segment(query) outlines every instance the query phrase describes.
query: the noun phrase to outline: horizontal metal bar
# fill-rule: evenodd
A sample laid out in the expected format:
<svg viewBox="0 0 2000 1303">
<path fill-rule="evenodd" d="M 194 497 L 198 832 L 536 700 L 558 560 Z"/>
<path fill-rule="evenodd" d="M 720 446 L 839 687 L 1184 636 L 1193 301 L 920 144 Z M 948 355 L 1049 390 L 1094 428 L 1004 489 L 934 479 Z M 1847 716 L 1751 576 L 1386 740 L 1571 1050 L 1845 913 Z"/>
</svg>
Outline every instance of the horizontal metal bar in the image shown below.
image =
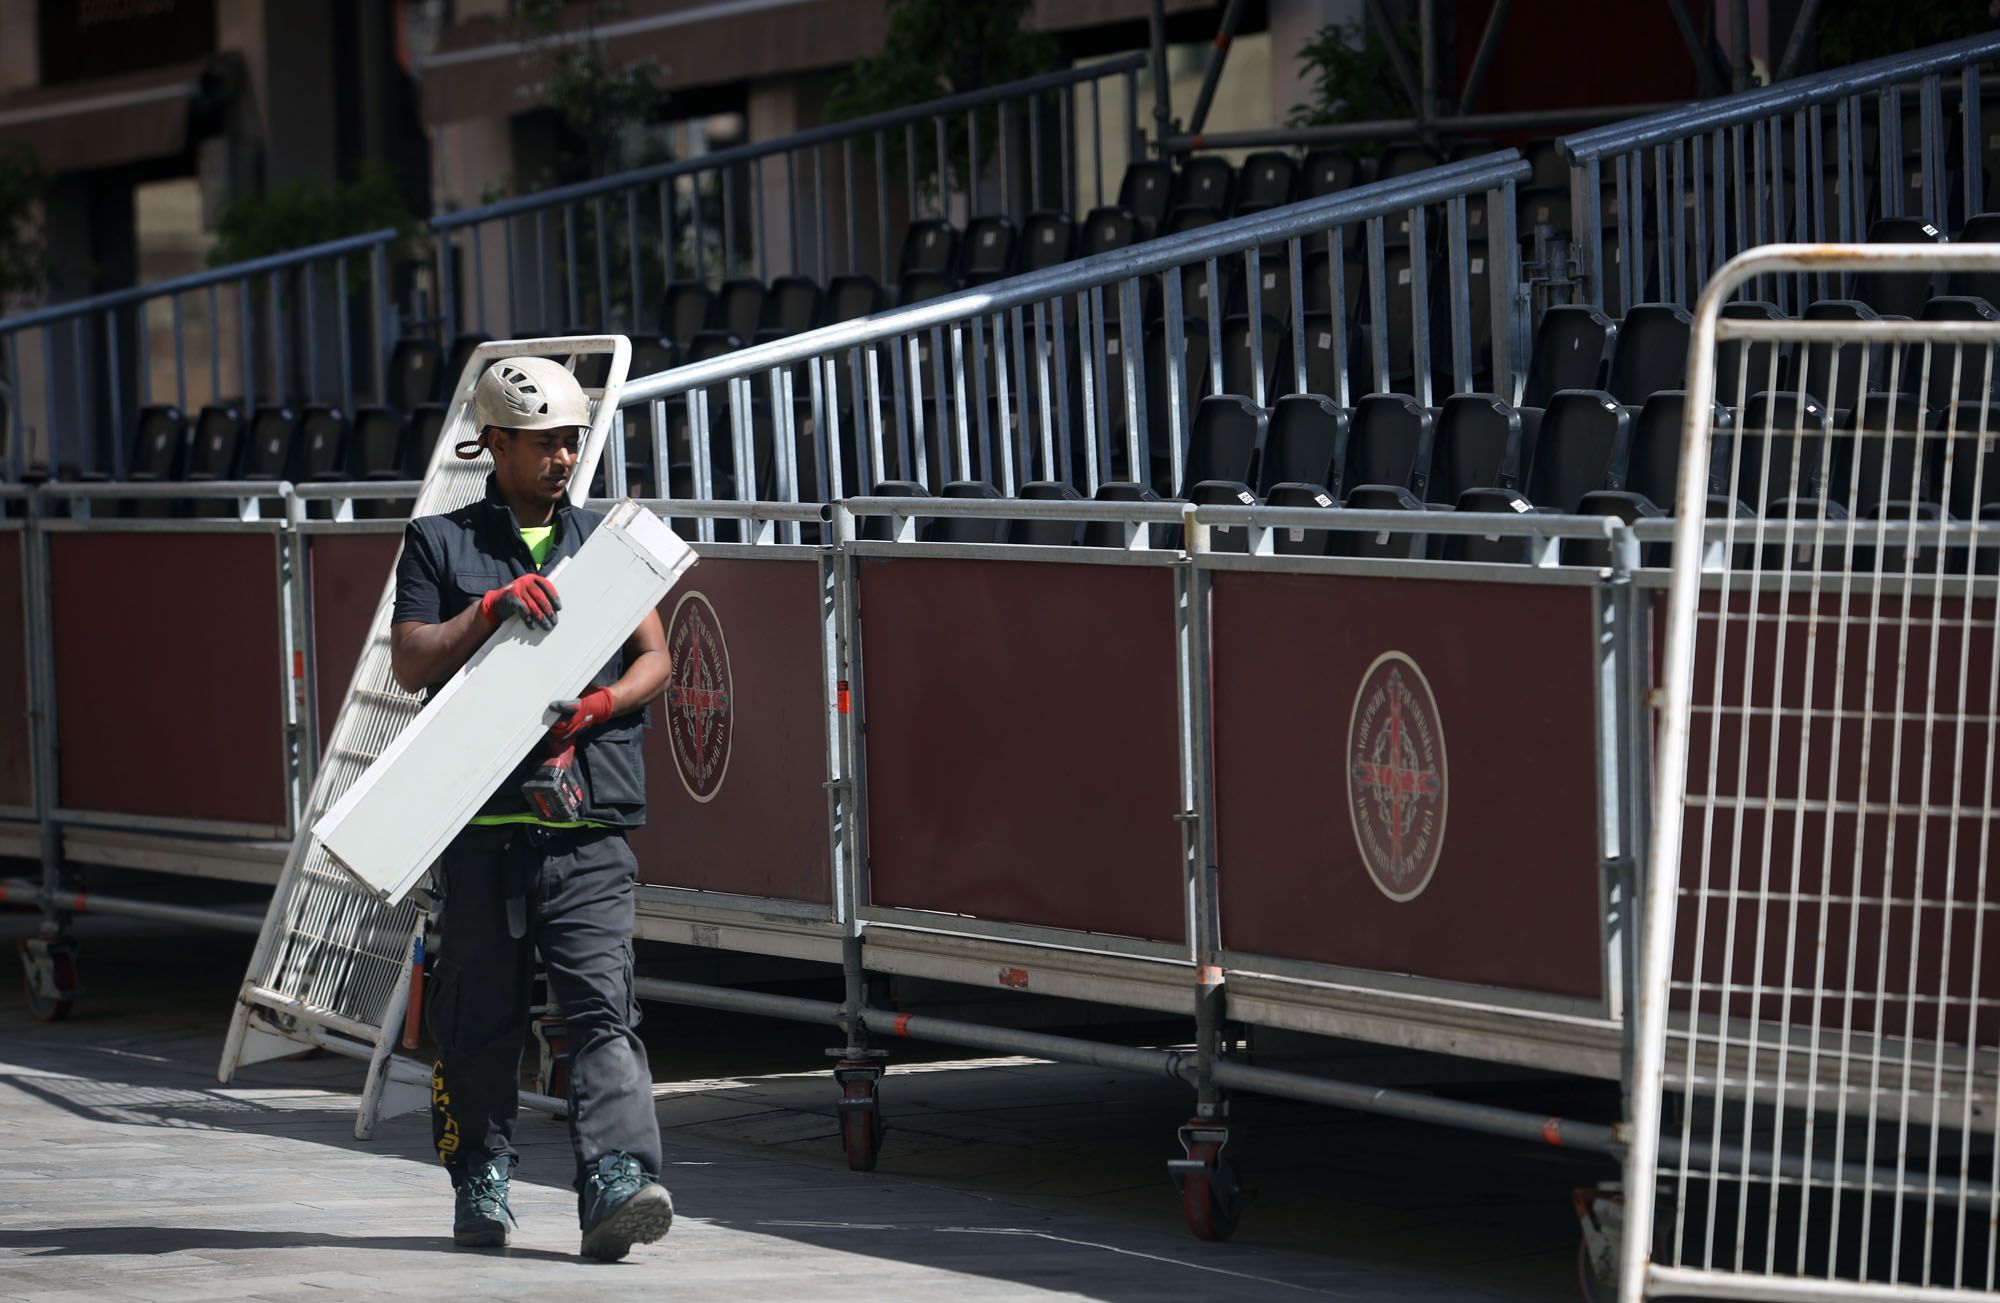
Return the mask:
<svg viewBox="0 0 2000 1303">
<path fill-rule="evenodd" d="M 1390 179 L 1069 262 L 903 308 L 765 343 L 627 382 L 620 395 L 620 406 L 630 408 L 695 389 L 946 325 L 1041 302 L 1084 289 L 1179 268 L 1184 265 L 1346 225 L 1526 179 L 1532 171 L 1512 149 Z"/>
<path fill-rule="evenodd" d="M 149 499 L 233 500 L 238 499 L 282 499 L 294 496 L 294 486 L 287 481 L 219 481 L 202 483 L 168 482 L 128 483 L 120 482 L 90 483 L 53 482 L 39 486 L 35 492 L 41 497 L 66 500 Z"/>
<path fill-rule="evenodd" d="M 2000 321 L 1971 321 L 1876 320 L 1870 321 L 1743 319 L 1720 318 L 1716 330 L 1718 340 L 1851 343 L 1927 341 L 2000 346 Z M 1922 406 L 1918 397 L 1901 394 L 1898 405 L 1914 411 Z M 1914 379 L 1914 367 L 1906 363 L 1903 370 L 1905 380 Z M 1988 261 L 2000 269 L 2000 247 Z M 1887 365 L 1882 365 L 1880 379 L 1886 380 Z"/>
<path fill-rule="evenodd" d="M 252 935 L 260 933 L 265 911 L 262 907 L 252 914 L 206 909 L 88 893 L 49 892 L 37 884 L 18 879 L 0 883 L 0 904 L 52 908 L 66 913 L 130 917 L 181 923 Z"/>
<path fill-rule="evenodd" d="M 404 481 L 370 481 L 302 484 L 293 486 L 290 496 L 299 501 L 355 499 L 353 500 L 404 498 L 416 496 L 424 486 L 422 480 Z"/>
<path fill-rule="evenodd" d="M 2000 32 L 1991 32 L 1915 52 L 1877 59 L 1713 100 L 1702 101 L 1638 122 L 1622 123 L 1564 137 L 1559 143 L 1573 164 L 1637 150 L 1724 127 L 1750 123 L 1806 107 L 1991 60 L 2000 55 Z"/>
<path fill-rule="evenodd" d="M 1872 1303 L 1917 1303 L 1945 1298 L 1963 1298 L 1967 1295 L 1934 1287 L 1748 1273 L 1734 1273 L 1648 1264 L 1646 1278 L 1649 1285 L 1658 1287 L 1657 1294 L 1682 1299 L 1772 1300 L 1778 1303 L 1838 1303 L 1842 1300 Z"/>
<path fill-rule="evenodd" d="M 1319 126 L 1175 135 L 1167 137 L 1166 148 L 1170 153 L 1247 148 L 1274 148 L 1398 138 L 1422 133 L 1425 125 L 1415 117 Z M 1678 100 L 1562 109 L 1541 109 L 1442 117 L 1430 123 L 1433 130 L 1446 133 L 1519 130 L 1616 121 L 1682 108 L 1687 102 Z"/>
<path fill-rule="evenodd" d="M 308 263 L 354 253 L 394 242 L 399 236 L 395 230 L 386 228 L 288 252 L 234 263 L 190 275 L 64 303 L 0 319 L 0 335 L 45 324 L 65 322 L 76 317 L 147 300 L 230 283 Z"/>
<path fill-rule="evenodd" d="M 488 220 L 521 214 L 612 193 L 623 189 L 870 134 L 1045 91 L 1122 75 L 1143 68 L 1147 56 L 1135 53 L 1125 57 L 950 96 L 899 109 L 812 128 L 767 141 L 739 146 L 648 168 L 636 169 L 593 181 L 579 183 L 438 216 L 430 221 L 431 230 L 442 232 Z"/>
<path fill-rule="evenodd" d="M 928 497 L 857 497 L 840 504 L 856 517 L 897 516 L 901 517 L 954 518 L 1043 519 L 1103 522 L 1177 524 L 1184 520 L 1190 508 L 1182 502 L 1120 503 L 1080 500 L 932 498 Z"/>
<path fill-rule="evenodd" d="M 1205 505 L 1194 508 L 1194 520 L 1210 526 L 1249 526 L 1268 529 L 1301 528 L 1320 530 L 1382 530 L 1444 534 L 1524 536 L 1546 538 L 1558 537 L 1613 538 L 1624 525 L 1617 517 L 1519 513 L 1480 513 L 1449 510 L 1434 511 L 1364 510 L 1339 507 L 1324 509 Z"/>
<path fill-rule="evenodd" d="M 765 520 L 779 522 L 823 523 L 831 518 L 832 506 L 825 504 L 752 500 L 748 501 L 700 499 L 633 498 L 634 502 L 663 517 L 686 516 L 721 519 Z"/>
</svg>

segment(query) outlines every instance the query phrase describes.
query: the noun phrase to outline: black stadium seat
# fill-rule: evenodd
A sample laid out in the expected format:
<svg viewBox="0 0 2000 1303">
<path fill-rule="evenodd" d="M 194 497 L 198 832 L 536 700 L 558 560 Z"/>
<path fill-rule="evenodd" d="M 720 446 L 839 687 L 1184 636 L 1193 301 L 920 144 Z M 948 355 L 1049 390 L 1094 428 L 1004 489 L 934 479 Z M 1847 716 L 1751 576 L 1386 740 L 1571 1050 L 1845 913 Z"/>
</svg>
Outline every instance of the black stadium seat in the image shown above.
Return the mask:
<svg viewBox="0 0 2000 1303">
<path fill-rule="evenodd" d="M 1236 184 L 1235 168 L 1225 159 L 1214 154 L 1189 158 L 1184 162 L 1176 179 L 1173 207 L 1204 207 L 1218 216 L 1228 215 L 1231 210 Z"/>
<path fill-rule="evenodd" d="M 999 543 L 1007 541 L 1008 521 L 1000 517 L 940 517 L 933 519 L 925 536 L 929 541 L 949 543 Z M 982 500 L 999 500 L 1003 495 L 991 484 L 985 481 L 955 480 L 943 484 L 942 493 L 943 498 Z"/>
<path fill-rule="evenodd" d="M 1685 388 L 1686 364 L 1693 319 L 1677 305 L 1666 303 L 1633 305 L 1621 323 L 1605 389 L 1623 404 L 1640 405 L 1655 392 Z"/>
<path fill-rule="evenodd" d="M 414 477 L 406 463 L 407 452 L 408 422 L 398 413 L 381 405 L 360 408 L 355 414 L 350 438 L 349 471 L 355 480 L 399 480 Z"/>
<path fill-rule="evenodd" d="M 198 416 L 193 437 L 187 451 L 182 478 L 191 481 L 212 481 L 235 479 L 241 458 L 244 428 L 244 419 L 240 408 L 234 404 L 211 404 L 203 408 Z"/>
<path fill-rule="evenodd" d="M 427 474 L 449 413 L 446 404 L 425 404 L 410 416 L 407 449 L 405 455 L 406 463 L 415 478 L 421 478 Z"/>
<path fill-rule="evenodd" d="M 1049 519 L 1018 519 L 1010 522 L 1006 540 L 1013 544 L 1044 546 L 1074 546 L 1078 541 L 1082 526 L 1079 522 Z M 1068 483 L 1060 481 L 1030 481 L 1019 486 L 1018 497 L 1023 500 L 1038 501 L 1083 501 L 1082 496 Z"/>
<path fill-rule="evenodd" d="M 1222 388 L 1224 392 L 1250 395 L 1253 399 L 1261 395 L 1266 403 L 1272 400 L 1277 383 L 1284 333 L 1282 324 L 1267 315 L 1260 318 L 1260 328 L 1254 328 L 1247 316 L 1232 317 L 1224 322 L 1222 344 Z M 1261 359 L 1252 357 L 1253 339 L 1261 352 Z M 1262 382 L 1261 391 L 1255 384 L 1260 375 Z"/>
<path fill-rule="evenodd" d="M 1132 214 L 1142 226 L 1147 235 L 1154 231 L 1173 206 L 1175 183 L 1173 169 L 1167 161 L 1158 159 L 1142 159 L 1127 166 L 1117 197 L 1117 205 Z"/>
<path fill-rule="evenodd" d="M 1122 206 L 1108 206 L 1095 209 L 1085 218 L 1079 240 L 1077 256 L 1084 257 L 1130 246 L 1144 238 L 1140 221 L 1130 209 Z"/>
<path fill-rule="evenodd" d="M 1271 411 L 1259 471 L 1260 488 L 1267 496 L 1283 485 L 1305 485 L 1328 491 L 1337 499 L 1345 489 L 1339 478 L 1345 466 L 1350 427 L 1349 414 L 1328 397 L 1313 393 L 1298 393 L 1278 398 Z"/>
<path fill-rule="evenodd" d="M 1719 402 L 1734 405 L 1751 393 L 1784 388 L 1791 383 L 1792 345 L 1788 340 L 1775 345 L 1771 342 L 1725 341 L 1717 345 L 1715 351 L 1715 394 Z M 1741 320 L 1785 320 L 1785 315 L 1776 304 L 1759 300 L 1741 300 L 1724 304 L 1722 317 Z M 1678 383 L 1669 389 L 1683 388 Z"/>
<path fill-rule="evenodd" d="M 1932 293 L 1932 277 L 1894 269 L 1856 274 L 1854 297 L 1866 303 L 1884 317 L 1915 317 Z M 1932 244 L 1947 242 L 1945 235 L 1927 219 L 1920 217 L 1897 217 L 1878 219 L 1869 227 L 1868 244 Z"/>
<path fill-rule="evenodd" d="M 1378 162 L 1377 179 L 1386 179 L 1414 174 L 1440 165 L 1443 161 L 1435 149 L 1426 144 L 1414 142 L 1402 142 L 1388 146 Z"/>
<path fill-rule="evenodd" d="M 388 358 L 384 373 L 385 392 L 382 396 L 384 402 L 399 411 L 410 412 L 419 404 L 446 397 L 439 391 L 446 382 L 443 375 L 444 363 L 443 352 L 433 340 L 416 336 L 405 336 L 397 341 Z"/>
<path fill-rule="evenodd" d="M 1927 348 L 1919 344 L 1906 350 L 1904 387 L 1913 393 L 1921 387 L 1928 406 L 1939 409 L 1958 401 L 1974 401 L 1993 392 L 1996 380 L 1991 349 L 1975 344 L 1964 348 L 1941 343 Z M 1925 321 L 1976 322 L 1992 323 L 2000 320 L 2000 311 L 1983 299 L 1970 296 L 1939 296 L 1925 302 L 1918 318 Z"/>
<path fill-rule="evenodd" d="M 1256 481 L 1257 460 L 1265 442 L 1269 418 L 1265 410 L 1246 397 L 1234 394 L 1218 394 L 1202 398 L 1194 409 L 1179 497 L 1189 497 L 1192 489 L 1219 483 L 1251 493 L 1249 486 Z"/>
<path fill-rule="evenodd" d="M 1588 305 L 1563 305 L 1549 308 L 1535 334 L 1526 385 L 1525 405 L 1544 407 L 1555 393 L 1568 389 L 1602 389 L 1607 362 L 1614 351 L 1619 326 L 1600 310 Z"/>
<path fill-rule="evenodd" d="M 133 482 L 154 482 L 181 479 L 186 456 L 187 422 L 181 410 L 170 404 L 154 404 L 142 408 L 138 415 L 132 447 L 127 461 L 126 478 Z"/>
<path fill-rule="evenodd" d="M 294 457 L 293 476 L 301 482 L 326 482 L 347 479 L 347 460 L 349 425 L 346 415 L 340 408 L 328 405 L 312 405 L 302 410 L 298 430 L 298 447 Z"/>
<path fill-rule="evenodd" d="M 917 273 L 952 273 L 957 265 L 958 232 L 948 221 L 938 218 L 912 220 L 905 233 L 898 262 L 898 281 Z"/>
<path fill-rule="evenodd" d="M 1372 529 L 1365 531 L 1350 531 L 1346 537 L 1346 545 L 1354 556 L 1379 559 L 1423 559 L 1427 550 L 1426 536 L 1419 532 L 1405 532 L 1386 529 Z M 1421 499 L 1402 486 L 1388 484 L 1363 484 L 1350 492 L 1345 505 L 1351 510 L 1423 513 L 1426 509 Z"/>
<path fill-rule="evenodd" d="M 1443 536 L 1441 553 L 1444 560 L 1493 564 L 1522 564 L 1534 560 L 1534 541 L 1524 535 L 1495 533 L 1486 535 L 1452 534 Z M 1516 516 L 1533 513 L 1534 507 L 1516 489 L 1505 487 L 1477 487 L 1466 490 L 1453 503 L 1454 510 L 1462 513 Z"/>
<path fill-rule="evenodd" d="M 1977 296 L 2000 307 L 2000 272 L 1990 271 L 1956 272 L 1949 279 L 1948 290 L 1950 294 Z M 2000 213 L 1986 212 L 1968 218 L 1958 237 L 1958 242 L 1972 244 L 1989 244 L 2000 243 Z"/>
<path fill-rule="evenodd" d="M 706 285 L 696 282 L 677 281 L 668 285 L 661 305 L 660 331 L 684 350 L 689 346 L 697 333 L 706 328 L 714 307 L 715 297 Z"/>
<path fill-rule="evenodd" d="M 1204 205 L 1180 205 L 1170 212 L 1159 230 L 1160 236 L 1180 234 L 1218 223 L 1224 219 L 1224 215 Z"/>
<path fill-rule="evenodd" d="M 1410 397 L 1400 394 L 1369 394 L 1358 401 L 1351 418 L 1346 469 L 1341 480 L 1351 494 L 1364 487 L 1391 486 L 1413 492 L 1420 505 L 1428 485 L 1436 427 L 1433 414 Z"/>
<path fill-rule="evenodd" d="M 813 328 L 820 320 L 823 310 L 823 293 L 817 282 L 803 276 L 789 275 L 773 280 L 763 297 L 757 323 L 757 338 L 777 338 L 800 333 Z"/>
<path fill-rule="evenodd" d="M 1056 212 L 1037 212 L 1029 215 L 1021 232 L 1019 262 L 1021 272 L 1041 270 L 1058 265 L 1074 256 L 1076 241 L 1075 224 L 1067 214 Z"/>
<path fill-rule="evenodd" d="M 1663 513 L 1672 515 L 1677 506 L 1686 395 L 1684 391 L 1661 391 L 1648 400 L 1634 419 L 1624 489 L 1644 496 Z M 1710 462 L 1706 493 L 1712 498 L 1725 492 L 1733 439 L 1734 421 L 1729 407 L 1719 404 L 1713 408 L 1710 425 Z"/>
<path fill-rule="evenodd" d="M 280 404 L 264 404 L 258 406 L 252 419 L 243 451 L 239 473 L 242 479 L 253 481 L 276 481 L 290 477 L 299 423 L 298 414 L 290 407 Z"/>
<path fill-rule="evenodd" d="M 1940 502 L 1947 437 L 1946 412 L 1929 411 L 1908 394 L 1880 392 L 1864 395 L 1852 410 L 1841 414 L 1828 441 L 1825 470 L 1827 496 L 1854 517 L 1871 518 L 1884 502 Z M 1969 484 L 1972 466 L 1968 463 L 1962 468 Z"/>
<path fill-rule="evenodd" d="M 1527 497 L 1537 506 L 1564 513 L 1576 511 L 1584 495 L 1600 489 L 1622 489 L 1629 456 L 1632 415 L 1608 393 L 1601 390 L 1565 390 L 1552 397 L 1545 411 L 1527 486 Z"/>
<path fill-rule="evenodd" d="M 961 275 L 966 285 L 981 284 L 1013 274 L 1020 236 L 1011 220 L 1001 214 L 972 218 L 967 227 L 961 253 Z"/>
<path fill-rule="evenodd" d="M 1826 394 L 1830 409 L 1849 410 L 1863 389 L 1885 389 L 1891 384 L 1888 350 L 1879 344 L 1845 344 L 1817 343 L 1806 345 L 1785 385 L 1791 387 L 1805 386 L 1809 392 Z M 1805 321 L 1868 322 L 1881 320 L 1875 310 L 1859 300 L 1821 300 L 1809 305 L 1802 316 Z M 1717 389 L 1717 399 L 1730 407 L 1739 406 L 1738 391 Z M 1743 390 L 1744 398 L 1764 390 L 1754 372 Z"/>
<path fill-rule="evenodd" d="M 1150 487 L 1127 481 L 1108 481 L 1100 484 L 1092 500 L 1099 502 L 1132 503 L 1161 501 Z M 1083 546 L 1124 548 L 1128 545 L 1127 526 L 1117 522 L 1088 522 L 1083 526 L 1080 541 Z M 1155 525 L 1148 537 L 1149 544 L 1161 546 L 1167 538 L 1167 527 Z"/>
<path fill-rule="evenodd" d="M 1280 555 L 1323 556 L 1333 554 L 1342 537 L 1330 529 L 1288 528 L 1277 530 L 1272 542 L 1273 551 Z M 1311 483 L 1279 483 L 1270 489 L 1265 502 L 1272 507 L 1325 510 L 1331 513 L 1338 511 L 1337 500 L 1325 489 Z"/>
<path fill-rule="evenodd" d="M 1362 183 L 1366 179 L 1362 165 L 1355 155 L 1342 147 L 1316 149 L 1307 154 L 1300 169 L 1297 192 L 1298 199 L 1316 198 L 1340 192 Z"/>
<path fill-rule="evenodd" d="M 1239 177 L 1234 212 L 1239 215 L 1262 210 L 1292 202 L 1297 184 L 1299 169 L 1291 154 L 1268 151 L 1252 154 L 1244 161 Z"/>
<path fill-rule="evenodd" d="M 1518 488 L 1524 459 L 1523 414 L 1495 394 L 1464 393 L 1448 396 L 1437 415 L 1429 500 L 1454 506 L 1466 491 L 1476 488 Z"/>
<path fill-rule="evenodd" d="M 750 277 L 735 277 L 725 281 L 713 305 L 709 322 L 710 328 L 725 330 L 743 340 L 754 339 L 767 289 L 761 281 Z"/>
<path fill-rule="evenodd" d="M 836 324 L 871 315 L 883 307 L 885 295 L 881 285 L 871 277 L 863 274 L 847 274 L 835 277 L 829 282 L 822 303 L 821 325 Z"/>
<path fill-rule="evenodd" d="M 1784 503 L 1818 498 L 1829 417 L 1819 401 L 1809 395 L 1788 391 L 1755 394 L 1742 413 L 1737 432 L 1741 464 L 1737 496 L 1754 509 L 1778 513 Z"/>
</svg>

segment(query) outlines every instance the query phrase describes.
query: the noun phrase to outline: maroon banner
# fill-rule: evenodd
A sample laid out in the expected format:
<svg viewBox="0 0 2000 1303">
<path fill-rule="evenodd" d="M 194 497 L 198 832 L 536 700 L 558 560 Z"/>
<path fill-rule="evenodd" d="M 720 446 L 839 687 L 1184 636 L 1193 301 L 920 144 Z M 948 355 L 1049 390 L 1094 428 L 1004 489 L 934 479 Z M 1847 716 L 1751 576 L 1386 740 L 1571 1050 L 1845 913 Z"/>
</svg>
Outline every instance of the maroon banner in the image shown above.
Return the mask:
<svg viewBox="0 0 2000 1303">
<path fill-rule="evenodd" d="M 286 822 L 276 539 L 271 533 L 51 533 L 49 540 L 57 723 L 59 802 L 65 808 L 102 813 L 282 825 Z"/>
<path fill-rule="evenodd" d="M 1763 594 L 1756 625 L 1702 619 L 1696 633 L 1682 831 L 1682 897 L 1676 915 L 1675 978 L 1700 983 L 1698 1005 L 1704 1013 L 1789 1020 L 1830 1033 L 1989 1045 L 2000 1043 L 2000 932 L 1988 916 L 2000 884 L 1990 864 L 1995 840 L 1994 789 L 2000 763 L 1995 724 L 2000 665 L 1993 601 L 1838 593 L 1787 595 Z M 1731 611 L 1747 615 L 1750 598 L 1737 593 Z M 1684 985 L 1673 999 L 1682 1009 L 1694 998 Z M 1703 611 L 1714 611 L 1718 596 L 1704 594 Z"/>
<path fill-rule="evenodd" d="M 825 772 L 826 720 L 823 684 L 818 566 L 807 563 L 710 558 L 700 562 L 660 606 L 675 670 L 665 696 L 653 705 L 645 751 L 649 823 L 630 837 L 644 883 L 824 905 L 832 901 Z"/>
<path fill-rule="evenodd" d="M 1185 938 L 1178 781 L 1173 577 L 1163 568 L 919 559 L 865 560 L 861 588 L 871 900 L 876 904 L 1172 942 Z"/>
<path fill-rule="evenodd" d="M 400 534 L 318 534 L 310 536 L 308 566 L 310 585 L 318 745 L 322 755 L 369 634 L 371 623 L 398 553 Z"/>
<path fill-rule="evenodd" d="M 30 806 L 33 802 L 32 779 L 32 748 L 29 717 L 30 697 L 27 656 L 27 616 L 22 533 L 12 531 L 0 533 L 0 805 Z"/>
<path fill-rule="evenodd" d="M 1532 992 L 1595 998 L 1602 990 L 1592 599 L 1586 588 L 1225 572 L 1214 578 L 1212 671 L 1220 915 L 1224 947 L 1254 954 Z"/>
</svg>

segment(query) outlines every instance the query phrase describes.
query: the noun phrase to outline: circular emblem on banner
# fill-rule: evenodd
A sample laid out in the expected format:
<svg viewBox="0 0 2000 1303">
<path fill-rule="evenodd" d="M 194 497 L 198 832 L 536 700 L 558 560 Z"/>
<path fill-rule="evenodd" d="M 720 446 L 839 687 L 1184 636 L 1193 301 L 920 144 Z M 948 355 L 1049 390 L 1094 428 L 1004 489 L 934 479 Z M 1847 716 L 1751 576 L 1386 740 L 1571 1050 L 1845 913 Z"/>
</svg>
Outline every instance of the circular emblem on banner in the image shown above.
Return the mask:
<svg viewBox="0 0 2000 1303">
<path fill-rule="evenodd" d="M 664 700 L 670 744 L 678 773 L 689 795 L 701 803 L 713 799 L 726 777 L 733 739 L 733 685 L 728 652 L 721 625 L 707 598 L 697 590 L 682 595 L 667 626 L 667 639 L 673 668 Z"/>
<path fill-rule="evenodd" d="M 1352 711 L 1346 752 L 1350 817 L 1361 859 L 1378 888 L 1393 901 L 1409 901 L 1425 890 L 1436 868 L 1445 830 L 1447 810 L 1447 758 L 1440 718 L 1429 684 L 1413 659 L 1393 650 L 1375 659 L 1361 681 Z"/>
</svg>

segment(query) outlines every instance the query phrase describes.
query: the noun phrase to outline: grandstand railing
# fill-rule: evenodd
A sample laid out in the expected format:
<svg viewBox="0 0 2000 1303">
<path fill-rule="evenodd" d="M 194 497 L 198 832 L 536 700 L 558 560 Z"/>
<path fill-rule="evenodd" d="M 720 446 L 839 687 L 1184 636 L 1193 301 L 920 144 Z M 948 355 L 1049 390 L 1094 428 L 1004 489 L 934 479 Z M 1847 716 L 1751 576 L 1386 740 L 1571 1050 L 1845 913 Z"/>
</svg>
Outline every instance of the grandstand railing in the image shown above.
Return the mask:
<svg viewBox="0 0 2000 1303">
<path fill-rule="evenodd" d="M 1345 406 L 1355 394 L 1398 390 L 1429 406 L 1436 386 L 1516 395 L 1527 343 L 1512 217 L 1516 188 L 1530 172 L 1515 152 L 1507 151 L 1188 231 L 633 380 L 621 400 L 628 427 L 643 412 L 665 483 L 686 466 L 687 497 L 832 501 L 877 491 L 884 482 L 913 483 L 935 495 L 952 482 L 983 481 L 1010 497 L 1027 481 L 1067 482 L 1088 498 L 1110 481 L 1182 490 L 1191 414 L 1202 393 L 1239 393 L 1262 406 L 1278 391 L 1321 392 Z M 1430 282 L 1428 230 L 1442 222 L 1446 285 L 1434 305 Z M 1307 276 L 1324 279 L 1327 313 L 1310 309 Z M 1348 306 L 1363 296 L 1359 343 L 1350 342 Z M 1264 296 L 1283 293 L 1283 319 L 1265 322 Z M 1389 223 L 1407 223 L 1407 249 L 1388 248 Z M 1224 303 L 1225 284 L 1240 265 L 1240 307 Z M 1474 204 L 1493 220 L 1468 223 Z M 1468 225 L 1485 229 L 1475 245 Z"/>
<path fill-rule="evenodd" d="M 1005 215 L 1016 220 L 1041 209 L 1078 215 L 1081 196 L 1093 206 L 1113 201 L 1106 197 L 1107 109 L 1123 138 L 1112 156 L 1141 157 L 1144 137 L 1137 107 L 1137 76 L 1145 56 L 1133 55 L 1070 69 L 440 216 L 432 220 L 445 338 L 467 329 L 497 338 L 566 333 L 583 324 L 649 332 L 667 283 L 676 280 L 716 282 L 734 275 L 802 275 L 820 281 L 859 272 L 891 285 L 896 273 L 895 230 L 922 216 Z"/>
<path fill-rule="evenodd" d="M 1584 299 L 1617 314 L 1631 304 L 1653 300 L 1691 306 L 1710 276 L 1734 255 L 1754 246 L 1782 242 L 1863 242 L 1878 218 L 1912 216 L 1951 231 L 1987 206 L 1979 64 L 2000 60 L 2000 31 L 1871 61 L 1568 136 L 1561 143 L 1571 162 L 1571 218 Z M 1843 296 L 1830 271 L 1820 270 L 1761 280 L 1748 291 L 1794 313 L 1813 299 Z M 1905 137 L 1910 125 L 1917 131 L 1914 156 Z"/>
<path fill-rule="evenodd" d="M 29 468 L 28 444 L 36 443 L 43 466 L 128 478 L 131 435 L 141 410 L 164 403 L 189 417 L 201 406 L 223 403 L 238 405 L 245 435 L 260 404 L 330 404 L 352 411 L 359 382 L 372 384 L 366 399 L 378 402 L 385 388 L 384 367 L 399 330 L 388 261 L 399 233 L 387 229 L 0 319 L 0 356 L 13 383 L 7 414 L 6 455 L 0 469 L 17 482 Z"/>
</svg>

